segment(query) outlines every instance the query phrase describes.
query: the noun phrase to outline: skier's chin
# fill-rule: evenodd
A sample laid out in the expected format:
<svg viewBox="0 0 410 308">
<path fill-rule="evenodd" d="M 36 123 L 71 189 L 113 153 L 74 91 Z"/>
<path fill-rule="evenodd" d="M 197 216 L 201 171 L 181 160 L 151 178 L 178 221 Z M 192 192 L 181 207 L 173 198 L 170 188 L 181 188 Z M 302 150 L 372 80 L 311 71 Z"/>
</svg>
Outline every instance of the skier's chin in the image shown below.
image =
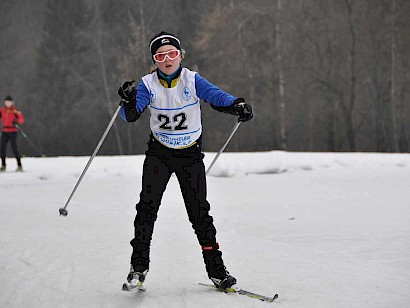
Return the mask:
<svg viewBox="0 0 410 308">
<path fill-rule="evenodd" d="M 163 70 L 163 73 L 167 75 L 170 75 L 175 72 L 176 69 L 175 69 L 173 65 L 166 65 Z"/>
<path fill-rule="evenodd" d="M 171 64 L 167 64 L 165 67 L 166 70 L 169 71 L 173 71 L 174 69 L 173 65 Z"/>
</svg>

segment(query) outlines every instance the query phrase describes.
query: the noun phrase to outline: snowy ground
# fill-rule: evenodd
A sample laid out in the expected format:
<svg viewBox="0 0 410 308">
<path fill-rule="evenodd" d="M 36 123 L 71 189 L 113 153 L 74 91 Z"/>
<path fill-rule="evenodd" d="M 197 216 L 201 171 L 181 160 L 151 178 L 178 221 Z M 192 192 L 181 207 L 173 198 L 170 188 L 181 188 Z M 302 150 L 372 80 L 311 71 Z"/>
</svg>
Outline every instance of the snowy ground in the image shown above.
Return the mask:
<svg viewBox="0 0 410 308">
<path fill-rule="evenodd" d="M 165 194 L 154 233 L 151 268 L 146 283 L 148 291 L 144 293 L 127 293 L 120 290 L 128 271 L 131 249 L 129 242 L 133 233 L 134 205 L 138 200 L 143 156 L 99 157 L 95 159 L 68 208 L 69 216 L 58 217 L 58 209 L 64 205 L 89 157 L 27 158 L 22 161 L 27 172 L 15 174 L 15 160 L 8 159 L 9 171 L 0 175 L 0 307 L 266 307 L 270 305 L 284 307 L 409 307 L 410 273 L 410 154 L 346 154 L 269 152 L 264 153 L 223 154 L 208 177 L 208 195 L 226 265 L 244 289 L 270 295 L 279 293 L 278 302 L 270 304 L 231 294 L 227 295 L 196 285 L 207 280 L 200 250 L 186 215 L 176 179 L 172 178 Z M 208 166 L 215 153 L 208 153 L 205 160 Z"/>
</svg>

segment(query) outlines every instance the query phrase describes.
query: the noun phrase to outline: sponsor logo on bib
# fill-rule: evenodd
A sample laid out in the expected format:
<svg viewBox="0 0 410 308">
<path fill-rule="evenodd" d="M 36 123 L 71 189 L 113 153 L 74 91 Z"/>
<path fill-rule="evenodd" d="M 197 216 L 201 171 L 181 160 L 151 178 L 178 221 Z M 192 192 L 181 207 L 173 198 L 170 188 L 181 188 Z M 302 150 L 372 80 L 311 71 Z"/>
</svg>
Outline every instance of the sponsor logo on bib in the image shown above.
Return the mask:
<svg viewBox="0 0 410 308">
<path fill-rule="evenodd" d="M 156 94 L 154 90 L 152 88 L 150 91 L 150 99 L 151 103 L 155 103 L 156 101 Z"/>
<path fill-rule="evenodd" d="M 183 91 L 183 95 L 182 96 L 185 101 L 189 101 L 191 98 L 192 97 L 191 92 L 187 87 L 184 87 Z"/>
</svg>

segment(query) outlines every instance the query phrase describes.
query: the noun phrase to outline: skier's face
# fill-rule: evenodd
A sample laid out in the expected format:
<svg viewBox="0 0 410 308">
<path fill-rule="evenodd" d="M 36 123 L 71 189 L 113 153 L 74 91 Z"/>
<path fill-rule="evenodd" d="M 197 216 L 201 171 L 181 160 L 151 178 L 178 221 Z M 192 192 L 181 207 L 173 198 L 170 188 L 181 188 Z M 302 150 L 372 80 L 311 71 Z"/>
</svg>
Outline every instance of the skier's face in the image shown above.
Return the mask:
<svg viewBox="0 0 410 308">
<path fill-rule="evenodd" d="M 180 64 L 182 59 L 182 55 L 179 50 L 175 47 L 171 45 L 164 45 L 159 48 L 154 56 L 154 60 L 158 53 L 162 61 L 163 60 L 162 62 L 157 61 L 155 62 L 159 70 L 163 72 L 164 74 L 169 75 L 175 72 L 178 68 Z"/>
<path fill-rule="evenodd" d="M 8 100 L 5 100 L 4 103 L 7 108 L 10 108 L 12 104 L 12 101 Z"/>
</svg>

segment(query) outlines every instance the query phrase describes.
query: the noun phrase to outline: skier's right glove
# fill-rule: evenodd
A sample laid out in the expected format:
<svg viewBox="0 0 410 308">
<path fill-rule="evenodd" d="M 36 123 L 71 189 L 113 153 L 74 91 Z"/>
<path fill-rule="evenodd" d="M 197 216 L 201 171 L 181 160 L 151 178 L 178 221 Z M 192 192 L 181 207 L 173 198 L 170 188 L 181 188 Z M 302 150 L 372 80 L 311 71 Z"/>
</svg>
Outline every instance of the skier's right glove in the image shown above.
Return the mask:
<svg viewBox="0 0 410 308">
<path fill-rule="evenodd" d="M 128 122 L 134 122 L 140 117 L 140 113 L 138 111 L 136 107 L 136 94 L 137 92 L 134 84 L 134 80 L 130 81 L 125 81 L 120 87 L 118 91 L 119 96 L 120 94 L 121 100 L 121 105 L 123 106 L 124 110 L 125 116 Z"/>
<path fill-rule="evenodd" d="M 130 81 L 125 81 L 120 87 L 118 91 L 118 93 L 122 99 L 121 102 L 122 104 L 126 109 L 135 107 L 136 103 L 136 89 L 134 84 L 134 80 Z"/>
</svg>

